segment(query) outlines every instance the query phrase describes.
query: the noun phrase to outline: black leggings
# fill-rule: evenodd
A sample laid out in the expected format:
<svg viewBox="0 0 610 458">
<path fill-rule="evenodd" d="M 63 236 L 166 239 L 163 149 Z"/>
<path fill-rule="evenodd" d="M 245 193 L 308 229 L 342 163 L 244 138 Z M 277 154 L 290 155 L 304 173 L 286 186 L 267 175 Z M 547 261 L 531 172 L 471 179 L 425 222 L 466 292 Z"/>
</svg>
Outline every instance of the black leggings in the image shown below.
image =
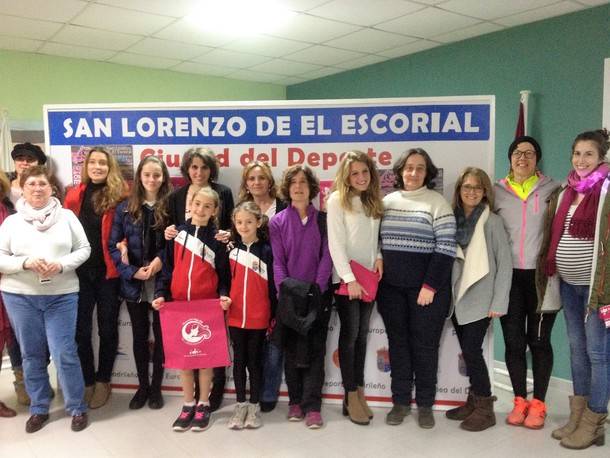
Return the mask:
<svg viewBox="0 0 610 458">
<path fill-rule="evenodd" d="M 163 365 L 164 357 L 159 312 L 155 310 L 152 311 L 152 325 L 154 340 L 154 345 L 152 353 L 153 371 L 151 384 L 149 377 L 149 372 L 150 352 L 149 345 L 150 323 L 149 315 L 151 308 L 149 303 L 145 302 L 130 302 L 126 302 L 132 326 L 133 344 L 133 350 L 140 387 L 145 388 L 152 386 L 153 391 L 160 391 L 163 378 L 164 370 Z"/>
<path fill-rule="evenodd" d="M 490 318 L 484 318 L 474 322 L 463 325 L 459 325 L 454 313 L 452 320 L 459 341 L 473 393 L 479 396 L 487 397 L 491 396 L 491 392 L 490 379 L 487 366 L 483 354 L 482 345 L 490 323 Z"/>
<path fill-rule="evenodd" d="M 534 398 L 544 402 L 553 366 L 553 351 L 550 340 L 556 314 L 552 313 L 540 314 L 536 312 L 538 302 L 535 281 L 535 270 L 514 269 L 510 294 L 508 312 L 501 320 L 505 346 L 505 360 L 515 396 L 526 398 L 527 394 L 526 383 L 527 366 L 526 353 L 528 345 L 532 356 L 532 369 L 534 380 Z"/>
<path fill-rule="evenodd" d="M 246 402 L 246 369 L 247 369 L 250 381 L 250 403 L 258 403 L 261 387 L 263 355 L 263 345 L 266 333 L 266 329 L 244 329 L 230 326 L 229 331 L 233 347 L 233 373 L 237 402 Z"/>
<path fill-rule="evenodd" d="M 358 386 L 364 387 L 364 372 L 367 342 L 370 318 L 373 307 L 373 303 L 359 300 L 350 300 L 348 296 L 340 295 L 334 295 L 340 321 L 340 331 L 338 345 L 340 367 L 344 388 L 346 392 L 355 391 Z"/>
</svg>

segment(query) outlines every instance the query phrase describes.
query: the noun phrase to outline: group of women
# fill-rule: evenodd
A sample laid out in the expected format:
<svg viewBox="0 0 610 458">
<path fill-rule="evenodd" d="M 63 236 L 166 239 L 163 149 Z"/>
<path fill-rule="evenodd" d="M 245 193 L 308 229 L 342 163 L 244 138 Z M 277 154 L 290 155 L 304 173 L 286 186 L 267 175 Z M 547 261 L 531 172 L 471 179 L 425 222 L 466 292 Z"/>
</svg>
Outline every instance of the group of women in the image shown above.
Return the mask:
<svg viewBox="0 0 610 458">
<path fill-rule="evenodd" d="M 315 320 L 309 324 L 309 361 L 301 365 L 299 347 L 279 338 L 265 341 L 260 407 L 263 412 L 274 409 L 284 366 L 290 401 L 288 418 L 293 421 L 304 419 L 310 428 L 322 426 L 321 397 L 328 319 L 333 295 L 340 321 L 339 360 L 345 393 L 344 412 L 354 424 L 367 425 L 374 416 L 364 397 L 364 366 L 369 322 L 375 299 L 360 276 L 357 264 L 379 279 L 376 302 L 388 334 L 393 408 L 386 415 L 387 424 L 399 425 L 410 412 L 414 389 L 420 428 L 433 428 L 439 344 L 446 317 L 452 317 L 471 385 L 465 404 L 445 413 L 468 431 L 481 431 L 495 424 L 494 401 L 482 347 L 491 319 L 500 317 L 506 348 L 506 362 L 515 398 L 506 423 L 537 429 L 544 427 L 546 412 L 545 398 L 553 365 L 551 333 L 557 312 L 563 305 L 570 347 L 573 386 L 568 423 L 551 434 L 568 449 L 603 444 L 610 388 L 610 284 L 607 280 L 610 205 L 606 131 L 589 131 L 577 136 L 571 148 L 572 166 L 565 187 L 542 174 L 538 167 L 543 152 L 534 137 L 519 137 L 509 146 L 510 173 L 493 185 L 484 170 L 468 166 L 457 179 L 452 205 L 433 189 L 438 171 L 428 153 L 419 147 L 407 151 L 393 164 L 396 191 L 382 198 L 378 173 L 369 155 L 355 151 L 344 154 L 324 214 L 312 205 L 320 186 L 312 170 L 300 164 L 284 171 L 278 199 L 271 169 L 265 163 L 253 162 L 245 166 L 238 200 L 253 202 L 268 216 L 275 282 L 281 298 L 289 278 L 315 285 L 319 295 Z M 133 326 L 135 358 L 140 386 L 129 408 L 161 408 L 162 346 L 154 346 L 152 383 L 148 373 L 148 317 L 152 295 L 151 281 L 161 268 L 160 252 L 166 240 L 176 236 L 175 226 L 188 219 L 189 197 L 205 186 L 219 194 L 219 240 L 227 242 L 233 203 L 231 190 L 217 183 L 218 165 L 211 150 L 193 149 L 184 154 L 181 170 L 188 185 L 170 194 L 168 171 L 158 159 L 148 158 L 139 165 L 131 197 L 126 201 L 127 189 L 114 158 L 103 149 L 92 149 L 85 160 L 82 184 L 69 190 L 64 203 L 77 217 L 61 208 L 53 195 L 52 179 L 44 168 L 30 166 L 20 178 L 24 198 L 17 201 L 16 212 L 0 226 L 0 290 L 22 353 L 26 388 L 32 402 L 27 431 L 39 430 L 47 419 L 50 389 L 46 375 L 47 350 L 56 362 L 75 431 L 87 426 L 86 404 L 94 408 L 106 404 L 117 341 L 117 318 L 120 294 L 126 299 Z M 101 344 L 96 373 L 91 342 L 92 311 L 96 304 Z M 224 387 L 224 367 L 214 371 L 215 408 L 219 407 Z M 526 348 L 531 349 L 534 393 L 528 401 Z M 158 314 L 153 311 L 155 342 L 161 341 Z M 41 322 L 40 333 L 26 331 L 25 323 Z M 7 322 L 0 317 L 0 338 Z"/>
</svg>

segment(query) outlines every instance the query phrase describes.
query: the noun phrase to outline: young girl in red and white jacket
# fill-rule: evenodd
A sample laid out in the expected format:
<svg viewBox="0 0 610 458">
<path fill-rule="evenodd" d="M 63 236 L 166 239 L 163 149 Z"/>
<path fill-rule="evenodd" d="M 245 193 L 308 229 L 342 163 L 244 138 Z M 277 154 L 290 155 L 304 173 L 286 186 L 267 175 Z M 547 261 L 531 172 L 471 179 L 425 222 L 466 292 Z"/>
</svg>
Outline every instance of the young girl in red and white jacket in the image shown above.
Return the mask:
<svg viewBox="0 0 610 458">
<path fill-rule="evenodd" d="M 157 286 L 152 306 L 157 310 L 161 308 L 166 300 L 184 301 L 219 298 L 221 307 L 226 311 L 232 300 L 228 297 L 230 282 L 230 275 L 226 245 L 216 240 L 217 227 L 215 221 L 219 206 L 219 195 L 210 188 L 202 188 L 194 194 L 190 203 L 190 212 L 191 218 L 177 228 L 178 234 L 166 247 L 162 272 L 157 278 Z M 200 393 L 199 403 L 195 406 L 194 389 L 194 369 L 180 370 L 184 401 L 184 405 L 180 414 L 171 427 L 176 431 L 184 431 L 188 429 L 195 431 L 203 431 L 209 426 L 210 414 L 209 396 L 212 380 L 212 368 L 198 368 Z"/>
<path fill-rule="evenodd" d="M 246 201 L 237 206 L 233 213 L 233 224 L 232 231 L 234 246 L 229 255 L 231 271 L 231 304 L 228 315 L 229 332 L 233 346 L 233 373 L 237 399 L 237 404 L 228 424 L 229 429 L 257 428 L 262 426 L 260 414 L 259 398 L 262 376 L 263 354 L 263 345 L 276 297 L 273 275 L 272 251 L 268 241 L 266 219 L 258 205 L 251 201 Z M 250 402 L 246 403 L 246 368 L 250 379 Z"/>
</svg>

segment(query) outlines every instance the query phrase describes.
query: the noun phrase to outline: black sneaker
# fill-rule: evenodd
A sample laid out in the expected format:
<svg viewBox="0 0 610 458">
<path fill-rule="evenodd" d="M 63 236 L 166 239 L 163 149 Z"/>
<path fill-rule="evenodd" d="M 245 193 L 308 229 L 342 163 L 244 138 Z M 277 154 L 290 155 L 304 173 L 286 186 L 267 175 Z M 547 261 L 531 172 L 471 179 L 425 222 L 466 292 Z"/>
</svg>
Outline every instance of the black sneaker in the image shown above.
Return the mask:
<svg viewBox="0 0 610 458">
<path fill-rule="evenodd" d="M 270 401 L 264 402 L 266 401 L 261 401 L 260 403 L 260 407 L 261 411 L 266 413 L 274 410 L 276 406 L 277 402 L 278 401 Z"/>
<path fill-rule="evenodd" d="M 193 419 L 195 415 L 195 406 L 183 406 L 182 410 L 179 416 L 175 421 L 172 426 L 174 431 L 184 431 L 188 430 L 191 426 Z"/>
<path fill-rule="evenodd" d="M 210 421 L 211 411 L 210 406 L 201 404 L 197 405 L 194 417 L 191 423 L 191 430 L 197 432 L 206 430 L 210 425 Z"/>
<path fill-rule="evenodd" d="M 149 389 L 146 387 L 139 387 L 135 394 L 129 403 L 129 409 L 134 410 L 141 409 L 146 403 L 147 399 L 149 395 Z"/>
</svg>

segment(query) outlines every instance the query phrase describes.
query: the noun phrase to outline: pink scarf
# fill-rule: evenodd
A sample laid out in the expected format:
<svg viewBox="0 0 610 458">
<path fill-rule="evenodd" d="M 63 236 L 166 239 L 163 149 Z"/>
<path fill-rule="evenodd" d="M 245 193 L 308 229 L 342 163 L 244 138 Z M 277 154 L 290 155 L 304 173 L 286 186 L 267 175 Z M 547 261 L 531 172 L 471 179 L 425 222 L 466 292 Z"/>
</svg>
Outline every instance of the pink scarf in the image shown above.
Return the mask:
<svg viewBox="0 0 610 458">
<path fill-rule="evenodd" d="M 551 240 L 546 262 L 546 275 L 551 276 L 556 273 L 556 251 L 564 229 L 564 225 L 570 206 L 578 194 L 584 194 L 584 198 L 577 207 L 571 219 L 568 231 L 572 237 L 589 240 L 593 240 L 595 233 L 595 225 L 602 185 L 610 170 L 608 163 L 602 163 L 584 178 L 580 178 L 574 169 L 568 175 L 568 184 L 553 220 L 551 231 Z"/>
</svg>

